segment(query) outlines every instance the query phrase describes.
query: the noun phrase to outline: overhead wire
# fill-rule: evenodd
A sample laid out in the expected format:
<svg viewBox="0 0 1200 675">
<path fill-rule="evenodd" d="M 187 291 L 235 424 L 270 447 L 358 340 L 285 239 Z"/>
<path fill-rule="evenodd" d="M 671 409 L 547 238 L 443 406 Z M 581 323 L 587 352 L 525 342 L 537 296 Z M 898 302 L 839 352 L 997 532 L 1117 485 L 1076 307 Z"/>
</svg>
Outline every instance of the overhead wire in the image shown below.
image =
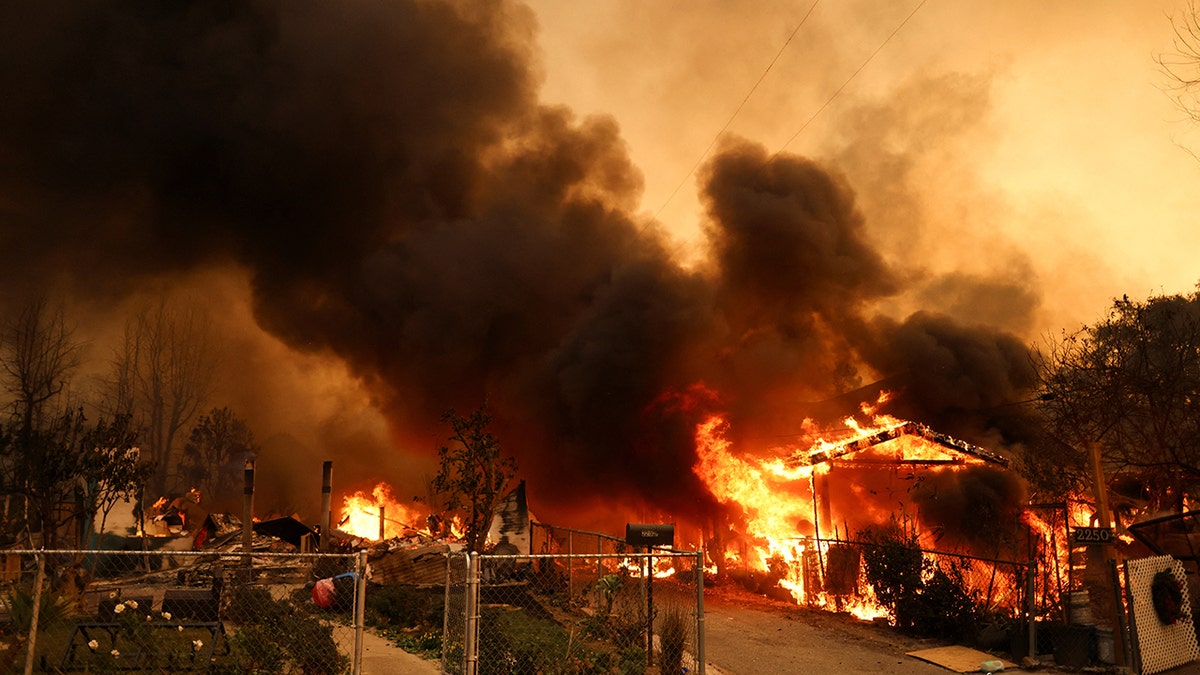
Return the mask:
<svg viewBox="0 0 1200 675">
<path fill-rule="evenodd" d="M 784 151 L 842 92 L 866 67 L 885 46 L 894 38 L 925 4 L 929 0 L 921 0 L 918 4 L 906 17 L 842 84 L 805 122 L 793 136 L 788 139 L 772 157 L 776 156 Z"/>
<path fill-rule="evenodd" d="M 696 162 L 655 213 L 650 222 L 655 222 L 683 186 L 699 167 L 720 138 L 727 130 L 800 29 L 805 24 L 820 0 L 815 1 L 801 21 L 792 32 L 781 48 L 731 116 L 717 133 Z M 929 0 L 921 0 L 914 8 L 838 88 L 771 157 L 772 159 L 781 153 L 806 130 L 817 117 L 828 107 L 924 6 Z M 694 234 L 678 244 L 676 251 L 687 245 L 696 236 Z"/>
<path fill-rule="evenodd" d="M 656 220 L 682 187 L 700 166 L 721 137 L 725 133 L 776 63 L 798 32 L 805 24 L 820 0 L 815 0 L 807 12 L 785 41 L 757 80 L 725 123 L 713 138 L 695 163 L 655 213 L 652 220 Z"/>
</svg>

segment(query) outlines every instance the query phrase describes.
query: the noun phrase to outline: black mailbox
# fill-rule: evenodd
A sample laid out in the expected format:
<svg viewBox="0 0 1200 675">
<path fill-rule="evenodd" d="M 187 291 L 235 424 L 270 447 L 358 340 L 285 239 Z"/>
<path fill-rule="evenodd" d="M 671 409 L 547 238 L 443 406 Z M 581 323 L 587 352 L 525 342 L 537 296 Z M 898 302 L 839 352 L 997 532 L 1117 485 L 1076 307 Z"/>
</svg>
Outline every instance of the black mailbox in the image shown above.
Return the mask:
<svg viewBox="0 0 1200 675">
<path fill-rule="evenodd" d="M 633 546 L 652 547 L 670 547 L 674 545 L 674 524 L 635 524 L 631 523 L 626 525 L 626 544 Z"/>
</svg>

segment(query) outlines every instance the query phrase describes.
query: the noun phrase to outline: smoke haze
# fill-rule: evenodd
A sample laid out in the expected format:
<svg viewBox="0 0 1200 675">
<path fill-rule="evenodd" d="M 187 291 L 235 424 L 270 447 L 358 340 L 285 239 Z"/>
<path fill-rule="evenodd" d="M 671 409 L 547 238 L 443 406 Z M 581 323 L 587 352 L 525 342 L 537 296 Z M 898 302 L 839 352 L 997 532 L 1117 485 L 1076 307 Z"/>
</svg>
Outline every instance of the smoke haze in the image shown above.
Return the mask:
<svg viewBox="0 0 1200 675">
<path fill-rule="evenodd" d="M 533 11 L 513 2 L 127 2 L 97 1 L 4 6 L 0 18 L 0 281 L 9 303 L 36 290 L 66 296 L 95 333 L 109 329 L 140 296 L 167 291 L 212 307 L 226 345 L 221 389 L 287 465 L 284 491 L 302 488 L 294 476 L 331 457 L 339 484 L 385 479 L 419 493 L 421 476 L 432 471 L 430 456 L 446 435 L 437 418 L 450 406 L 462 412 L 488 402 L 503 446 L 516 456 L 534 504 L 555 514 L 623 499 L 632 509 L 703 513 L 714 505 L 693 472 L 692 429 L 704 407 L 726 409 L 742 433 L 789 433 L 800 428 L 799 403 L 834 397 L 884 377 L 898 377 L 904 414 L 952 432 L 978 432 L 962 413 L 1014 400 L 1032 381 L 1023 341 L 1004 327 L 1026 330 L 1040 300 L 1019 278 L 908 269 L 883 236 L 894 223 L 872 224 L 862 204 L 876 208 L 881 194 L 859 197 L 845 173 L 865 164 L 847 149 L 839 166 L 769 149 L 754 140 L 729 138 L 700 170 L 705 255 L 689 264 L 661 227 L 636 214 L 645 181 L 612 117 L 578 115 L 539 100 L 541 76 Z M 700 382 L 718 394 L 701 409 L 672 402 Z M 922 210 L 910 202 L 901 219 L 904 231 L 920 237 Z M 996 306 L 990 324 L 968 318 L 980 302 Z M 861 182 L 884 191 L 886 180 Z"/>
</svg>

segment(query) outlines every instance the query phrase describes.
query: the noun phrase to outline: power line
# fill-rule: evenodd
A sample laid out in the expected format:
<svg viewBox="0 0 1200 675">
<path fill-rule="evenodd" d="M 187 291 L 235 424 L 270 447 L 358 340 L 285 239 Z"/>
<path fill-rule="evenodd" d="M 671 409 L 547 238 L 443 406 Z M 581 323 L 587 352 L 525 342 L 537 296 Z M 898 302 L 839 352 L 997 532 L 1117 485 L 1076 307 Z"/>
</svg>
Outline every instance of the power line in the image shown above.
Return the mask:
<svg viewBox="0 0 1200 675">
<path fill-rule="evenodd" d="M 677 193 L 699 167 L 720 138 L 727 130 L 770 71 L 785 50 L 812 13 L 821 0 L 815 0 L 800 22 L 792 32 L 763 72 L 723 126 L 716 134 L 693 166 L 674 189 L 655 213 L 653 220 L 657 220 L 659 215 L 673 199 Z"/>
<path fill-rule="evenodd" d="M 820 1 L 816 0 L 755 84 L 729 119 L 710 143 L 701 156 L 664 202 L 649 222 L 654 222 L 686 182 L 695 172 L 720 137 L 727 129 L 787 46 L 807 20 Z M 905 26 L 929 0 L 921 0 L 916 6 L 822 105 L 809 117 L 796 133 L 771 156 L 772 159 L 784 151 L 841 93 L 874 58 Z M 679 251 L 694 238 L 695 233 L 676 246 L 674 250 Z"/>
<path fill-rule="evenodd" d="M 922 0 L 908 15 L 847 79 L 842 84 L 804 123 L 796 133 L 783 144 L 773 157 L 783 152 L 837 97 L 892 39 L 927 2 L 927 0 Z"/>
</svg>

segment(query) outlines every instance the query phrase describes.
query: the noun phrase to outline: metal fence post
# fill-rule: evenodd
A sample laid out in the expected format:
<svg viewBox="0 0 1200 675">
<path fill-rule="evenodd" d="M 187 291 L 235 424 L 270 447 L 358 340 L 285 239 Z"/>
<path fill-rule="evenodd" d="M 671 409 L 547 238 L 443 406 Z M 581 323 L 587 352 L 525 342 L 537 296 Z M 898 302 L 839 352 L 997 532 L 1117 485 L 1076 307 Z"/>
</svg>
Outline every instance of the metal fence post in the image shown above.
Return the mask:
<svg viewBox="0 0 1200 675">
<path fill-rule="evenodd" d="M 1028 656 L 1032 659 L 1036 660 L 1037 656 L 1036 647 L 1036 582 L 1035 578 L 1037 567 L 1037 562 L 1036 557 L 1030 560 L 1027 572 L 1027 600 L 1028 632 Z"/>
<path fill-rule="evenodd" d="M 34 591 L 31 622 L 24 673 L 26 675 L 31 675 L 35 658 L 35 651 L 38 628 L 42 590 L 44 583 L 45 559 L 44 554 L 35 554 L 37 562 L 37 573 Z"/>
<path fill-rule="evenodd" d="M 1125 666 L 1136 673 L 1141 673 L 1142 669 L 1141 654 L 1141 649 L 1137 631 L 1136 614 L 1133 610 L 1133 593 L 1129 575 L 1129 565 L 1127 560 L 1122 563 L 1126 601 L 1130 609 L 1128 616 L 1128 636 L 1130 649 L 1125 654 Z"/>
<path fill-rule="evenodd" d="M 443 672 L 449 672 L 447 655 L 449 651 L 449 638 L 451 607 L 451 590 L 453 583 L 452 553 L 449 545 L 445 545 L 446 564 L 445 577 L 445 585 L 443 597 L 443 624 L 442 628 L 443 644 L 441 663 Z"/>
<path fill-rule="evenodd" d="M 466 612 L 466 623 L 464 641 L 465 675 L 475 675 L 477 671 L 478 635 L 478 602 L 479 580 L 478 574 L 479 566 L 478 552 L 469 552 L 467 562 Z"/>
<path fill-rule="evenodd" d="M 647 547 L 647 552 L 651 554 L 643 560 L 645 567 L 645 583 L 647 618 L 646 623 L 646 636 L 647 666 L 652 666 L 654 661 L 654 621 L 655 615 L 653 595 L 654 567 L 652 549 Z"/>
<path fill-rule="evenodd" d="M 352 675 L 360 675 L 362 665 L 364 642 L 365 618 L 365 598 L 366 590 L 367 550 L 360 550 L 357 557 L 355 599 L 355 619 L 354 660 L 352 666 Z"/>
<path fill-rule="evenodd" d="M 702 549 L 697 549 L 696 554 L 697 590 L 696 644 L 695 651 L 696 668 L 698 675 L 705 675 L 706 671 L 705 664 L 704 611 L 704 555 Z"/>
</svg>

